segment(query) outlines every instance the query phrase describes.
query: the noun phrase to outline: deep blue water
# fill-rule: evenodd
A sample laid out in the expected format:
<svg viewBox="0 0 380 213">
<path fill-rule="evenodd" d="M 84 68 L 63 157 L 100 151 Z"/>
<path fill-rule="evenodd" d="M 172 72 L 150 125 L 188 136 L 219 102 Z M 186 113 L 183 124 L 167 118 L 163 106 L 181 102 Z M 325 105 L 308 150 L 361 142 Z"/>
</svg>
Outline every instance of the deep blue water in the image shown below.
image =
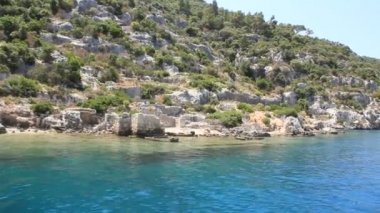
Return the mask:
<svg viewBox="0 0 380 213">
<path fill-rule="evenodd" d="M 10 135 L 0 136 L 0 212 L 380 212 L 380 132 L 366 132 L 362 131 L 336 136 L 327 136 L 311 138 L 273 138 L 258 142 L 245 143 L 230 141 L 226 139 L 198 139 L 177 144 L 137 141 L 129 139 L 112 137 L 89 137 L 54 135 L 20 136 Z"/>
</svg>

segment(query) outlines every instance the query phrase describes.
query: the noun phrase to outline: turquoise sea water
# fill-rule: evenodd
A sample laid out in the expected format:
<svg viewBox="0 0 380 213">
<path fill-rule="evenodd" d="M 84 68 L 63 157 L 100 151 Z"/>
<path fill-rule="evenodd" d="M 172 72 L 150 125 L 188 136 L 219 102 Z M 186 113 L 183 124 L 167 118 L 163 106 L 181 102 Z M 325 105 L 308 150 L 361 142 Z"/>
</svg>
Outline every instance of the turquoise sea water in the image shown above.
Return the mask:
<svg viewBox="0 0 380 213">
<path fill-rule="evenodd" d="M 151 142 L 115 137 L 94 137 L 51 135 L 8 135 L 0 136 L 0 212 L 380 212 L 380 132 L 363 132 L 349 132 L 343 135 L 308 138 L 273 138 L 257 142 L 238 142 L 227 139 L 188 139 L 178 144 Z"/>
</svg>

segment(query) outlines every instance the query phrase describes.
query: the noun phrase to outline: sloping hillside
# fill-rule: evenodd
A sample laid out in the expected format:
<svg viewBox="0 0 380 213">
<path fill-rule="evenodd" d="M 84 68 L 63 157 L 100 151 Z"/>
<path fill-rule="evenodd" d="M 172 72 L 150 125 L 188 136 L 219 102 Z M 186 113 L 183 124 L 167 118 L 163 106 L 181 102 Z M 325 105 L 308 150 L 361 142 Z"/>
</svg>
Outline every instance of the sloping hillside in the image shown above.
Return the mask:
<svg viewBox="0 0 380 213">
<path fill-rule="evenodd" d="M 201 0 L 127 0 L 0 0 L 0 121 L 5 127 L 23 129 L 33 128 L 66 131 L 113 132 L 123 135 L 134 134 L 149 135 L 168 133 L 231 134 L 249 137 L 266 132 L 286 134 L 306 134 L 317 131 L 334 131 L 341 128 L 371 129 L 380 127 L 379 97 L 380 60 L 358 56 L 348 47 L 342 44 L 312 37 L 312 31 L 301 25 L 286 25 L 272 17 L 266 20 L 262 13 L 246 14 L 224 10 L 218 7 L 217 3 L 207 4 Z M 137 124 L 143 128 L 139 133 Z"/>
</svg>

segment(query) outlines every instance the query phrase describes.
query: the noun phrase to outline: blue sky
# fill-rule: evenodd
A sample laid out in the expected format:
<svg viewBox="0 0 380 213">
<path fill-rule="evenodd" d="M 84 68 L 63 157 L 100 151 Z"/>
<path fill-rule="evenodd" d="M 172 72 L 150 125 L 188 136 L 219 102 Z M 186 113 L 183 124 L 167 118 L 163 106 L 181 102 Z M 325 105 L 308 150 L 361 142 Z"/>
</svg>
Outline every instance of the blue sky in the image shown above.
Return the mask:
<svg viewBox="0 0 380 213">
<path fill-rule="evenodd" d="M 313 30 L 314 36 L 340 42 L 351 47 L 352 50 L 361 55 L 380 58 L 380 0 L 218 0 L 218 5 L 225 8 L 236 11 L 240 10 L 244 12 L 253 12 L 262 11 L 268 20 L 273 14 L 279 22 L 295 24 L 301 24 Z M 212 2 L 212 0 L 205 0 L 208 2 Z"/>
</svg>

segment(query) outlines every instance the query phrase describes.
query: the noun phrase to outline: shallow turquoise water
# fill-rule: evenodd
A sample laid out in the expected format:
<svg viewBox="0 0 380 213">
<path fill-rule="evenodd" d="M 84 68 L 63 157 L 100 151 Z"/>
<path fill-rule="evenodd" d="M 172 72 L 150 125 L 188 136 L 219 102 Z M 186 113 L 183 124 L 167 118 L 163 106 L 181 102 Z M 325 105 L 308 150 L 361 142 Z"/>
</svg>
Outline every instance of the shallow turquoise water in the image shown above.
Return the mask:
<svg viewBox="0 0 380 213">
<path fill-rule="evenodd" d="M 308 138 L 273 138 L 258 142 L 243 143 L 224 139 L 190 139 L 178 144 L 150 142 L 112 137 L 94 137 L 51 135 L 10 135 L 0 136 L 0 212 L 380 212 L 380 132 L 363 132 L 351 132 L 345 135 Z"/>
</svg>

